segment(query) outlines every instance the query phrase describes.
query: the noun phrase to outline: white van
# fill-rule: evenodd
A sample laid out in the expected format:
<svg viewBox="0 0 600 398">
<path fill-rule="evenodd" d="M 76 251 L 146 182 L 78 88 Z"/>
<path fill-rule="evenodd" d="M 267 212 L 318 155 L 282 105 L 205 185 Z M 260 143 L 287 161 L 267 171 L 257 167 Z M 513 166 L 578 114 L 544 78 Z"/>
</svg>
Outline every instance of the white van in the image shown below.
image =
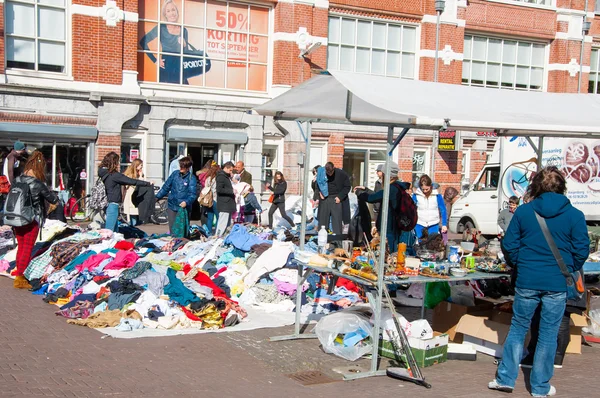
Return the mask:
<svg viewBox="0 0 600 398">
<path fill-rule="evenodd" d="M 521 198 L 526 191 L 532 176 L 537 170 L 537 154 L 525 137 L 500 137 L 496 143 L 493 152 L 469 190 L 453 205 L 449 223 L 450 232 L 461 233 L 468 228 L 480 230 L 484 235 L 494 235 L 500 232 L 497 225 L 498 213 L 508 206 L 508 199 L 513 195 Z M 567 196 L 573 205 L 584 212 L 587 221 L 600 221 L 600 157 L 600 140 L 568 138 L 544 138 L 543 143 L 542 165 L 556 165 L 567 178 Z M 532 138 L 534 145 L 538 146 L 538 138 Z"/>
</svg>

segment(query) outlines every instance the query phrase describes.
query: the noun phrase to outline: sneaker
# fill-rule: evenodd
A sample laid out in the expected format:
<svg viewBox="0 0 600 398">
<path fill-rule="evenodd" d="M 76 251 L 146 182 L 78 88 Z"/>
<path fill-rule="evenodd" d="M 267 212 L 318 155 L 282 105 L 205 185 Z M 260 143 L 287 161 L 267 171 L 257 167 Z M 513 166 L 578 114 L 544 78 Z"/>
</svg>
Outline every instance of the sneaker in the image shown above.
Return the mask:
<svg viewBox="0 0 600 398">
<path fill-rule="evenodd" d="M 508 393 L 512 393 L 514 388 L 512 387 L 507 386 L 503 386 L 498 384 L 496 379 L 495 379 L 489 383 L 488 384 L 488 388 L 490 389 Z"/>
<path fill-rule="evenodd" d="M 555 396 L 557 392 L 555 387 L 554 386 L 550 386 L 550 388 L 549 392 L 545 395 L 541 395 L 533 394 L 534 393 L 530 394 L 534 397 L 546 397 Z"/>
<path fill-rule="evenodd" d="M 557 369 L 562 369 L 563 367 L 563 365 L 561 364 L 554 364 L 554 368 Z"/>
</svg>

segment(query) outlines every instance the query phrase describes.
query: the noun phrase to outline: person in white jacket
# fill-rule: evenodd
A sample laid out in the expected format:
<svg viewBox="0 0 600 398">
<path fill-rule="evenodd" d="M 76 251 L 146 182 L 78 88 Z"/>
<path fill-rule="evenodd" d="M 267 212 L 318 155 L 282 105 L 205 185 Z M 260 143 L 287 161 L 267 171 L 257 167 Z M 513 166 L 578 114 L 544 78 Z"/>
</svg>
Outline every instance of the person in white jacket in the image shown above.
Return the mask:
<svg viewBox="0 0 600 398">
<path fill-rule="evenodd" d="M 442 224 L 441 232 L 444 233 L 447 231 L 447 217 L 445 203 L 442 195 L 432 188 L 432 179 L 427 175 L 422 175 L 419 180 L 419 186 L 415 191 L 412 196 L 417 206 L 418 215 L 418 219 L 415 231 L 417 238 L 421 238 L 425 229 L 427 230 L 429 235 L 440 232 L 439 224 Z"/>
</svg>

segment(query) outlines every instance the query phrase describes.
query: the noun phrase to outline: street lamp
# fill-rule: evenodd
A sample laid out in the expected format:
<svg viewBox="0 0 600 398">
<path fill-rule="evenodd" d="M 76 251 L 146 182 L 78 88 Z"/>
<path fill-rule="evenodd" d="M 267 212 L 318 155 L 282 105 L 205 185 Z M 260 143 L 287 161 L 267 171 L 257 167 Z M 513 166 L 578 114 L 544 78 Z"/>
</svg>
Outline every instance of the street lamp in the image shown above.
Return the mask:
<svg viewBox="0 0 600 398">
<path fill-rule="evenodd" d="M 583 17 L 582 32 L 582 39 L 580 51 L 580 59 L 579 61 L 580 67 L 578 79 L 578 93 L 582 92 L 581 91 L 581 86 L 583 67 L 583 58 L 585 41 L 585 37 L 589 32 L 591 28 L 591 22 L 587 21 L 585 16 Z"/>
<path fill-rule="evenodd" d="M 440 23 L 440 17 L 442 12 L 443 14 L 445 7 L 445 0 L 435 0 L 435 9 L 437 14 L 436 27 L 435 51 L 434 64 L 434 82 L 438 82 L 438 53 L 439 45 Z M 431 153 L 431 170 L 430 174 L 432 179 L 434 178 L 435 168 L 435 155 L 437 151 L 437 135 L 438 133 L 434 130 L 433 135 Z"/>
</svg>

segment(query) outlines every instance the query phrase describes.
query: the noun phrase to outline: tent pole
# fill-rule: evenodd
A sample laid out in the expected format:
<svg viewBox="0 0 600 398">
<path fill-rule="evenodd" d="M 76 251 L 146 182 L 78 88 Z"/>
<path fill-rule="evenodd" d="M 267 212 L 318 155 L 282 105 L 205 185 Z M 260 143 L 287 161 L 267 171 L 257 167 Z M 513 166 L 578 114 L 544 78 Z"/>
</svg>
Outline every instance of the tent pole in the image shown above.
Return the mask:
<svg viewBox="0 0 600 398">
<path fill-rule="evenodd" d="M 376 372 L 378 368 L 378 360 L 379 338 L 383 293 L 383 289 L 385 264 L 387 224 L 386 220 L 389 212 L 389 195 L 391 186 L 390 181 L 390 176 L 391 166 L 390 162 L 393 140 L 394 126 L 388 127 L 387 148 L 387 152 L 384 176 L 384 190 L 382 204 L 381 216 L 382 224 L 381 222 L 380 245 L 380 249 L 377 267 L 377 273 L 378 277 L 377 284 L 377 298 L 374 306 L 375 316 L 375 324 L 373 330 L 373 347 L 371 367 L 371 372 Z"/>
<path fill-rule="evenodd" d="M 543 165 L 542 166 L 543 152 L 544 137 L 540 136 L 539 138 L 537 150 L 537 168 L 538 172 L 542 169 Z"/>
</svg>

